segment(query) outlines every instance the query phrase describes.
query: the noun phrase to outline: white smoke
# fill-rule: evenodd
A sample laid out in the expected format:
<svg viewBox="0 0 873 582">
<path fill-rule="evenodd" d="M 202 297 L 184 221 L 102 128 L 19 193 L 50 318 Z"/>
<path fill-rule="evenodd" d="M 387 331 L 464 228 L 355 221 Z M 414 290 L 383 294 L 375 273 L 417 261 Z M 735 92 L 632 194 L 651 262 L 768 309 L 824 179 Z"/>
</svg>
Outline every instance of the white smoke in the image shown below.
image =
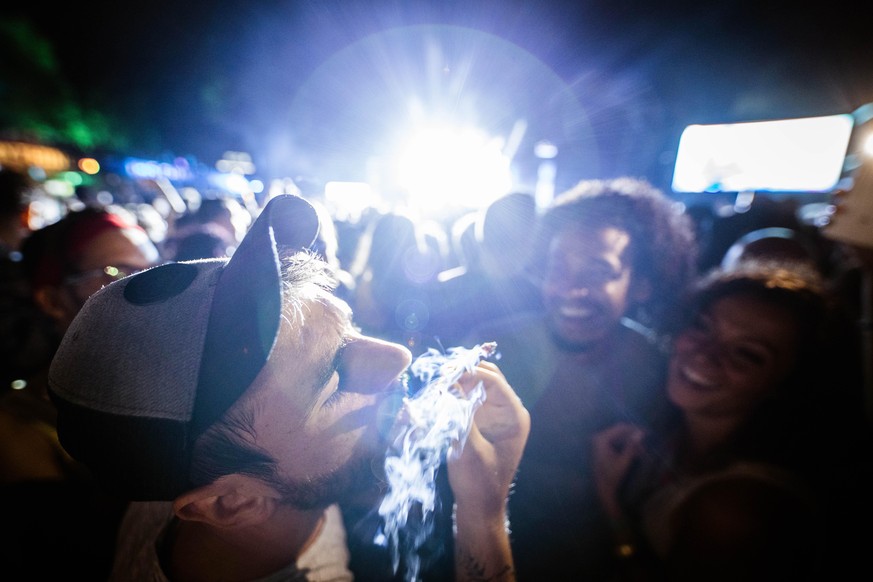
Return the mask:
<svg viewBox="0 0 873 582">
<path fill-rule="evenodd" d="M 398 571 L 401 555 L 405 558 L 405 579 L 409 582 L 417 581 L 422 563 L 418 552 L 433 530 L 432 514 L 435 508 L 436 496 L 435 480 L 437 471 L 445 454 L 460 454 L 471 426 L 474 412 L 484 402 L 485 394 L 481 382 L 464 395 L 455 384 L 464 372 L 475 368 L 479 361 L 491 355 L 496 347 L 493 342 L 469 348 L 448 348 L 445 354 L 432 349 L 416 358 L 408 370 L 421 380 L 422 388 L 415 394 L 405 399 L 401 422 L 395 427 L 396 436 L 386 458 L 385 467 L 388 490 L 379 507 L 379 513 L 383 521 L 383 530 L 376 540 L 380 545 L 389 544 L 394 572 Z"/>
</svg>

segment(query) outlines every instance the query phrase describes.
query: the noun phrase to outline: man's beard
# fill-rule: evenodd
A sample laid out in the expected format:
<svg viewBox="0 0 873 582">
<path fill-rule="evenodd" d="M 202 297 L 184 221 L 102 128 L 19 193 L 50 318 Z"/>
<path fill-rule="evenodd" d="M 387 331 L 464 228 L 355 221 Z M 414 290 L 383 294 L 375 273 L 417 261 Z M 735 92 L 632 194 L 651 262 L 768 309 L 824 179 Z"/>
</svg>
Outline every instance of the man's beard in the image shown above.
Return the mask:
<svg viewBox="0 0 873 582">
<path fill-rule="evenodd" d="M 298 509 L 310 509 L 318 507 L 326 507 L 334 503 L 370 503 L 384 495 L 387 489 L 387 480 L 385 474 L 385 461 L 390 440 L 394 439 L 394 431 L 405 397 L 405 391 L 398 390 L 384 397 L 380 405 L 375 425 L 378 433 L 376 445 L 365 445 L 363 441 L 345 464 L 327 473 L 314 475 L 304 479 L 273 484 L 280 493 L 282 502 Z"/>
<path fill-rule="evenodd" d="M 385 453 L 376 455 L 370 453 L 357 454 L 345 464 L 328 473 L 316 475 L 306 479 L 286 482 L 279 488 L 282 502 L 298 509 L 305 510 L 328 506 L 332 504 L 352 500 L 365 493 L 376 491 L 382 481 L 382 473 Z"/>
<path fill-rule="evenodd" d="M 556 324 L 550 318 L 548 322 L 549 328 L 549 332 L 554 342 L 558 347 L 567 352 L 578 353 L 592 353 L 598 348 L 603 338 L 598 338 L 582 340 L 570 339 L 564 336 Z"/>
</svg>

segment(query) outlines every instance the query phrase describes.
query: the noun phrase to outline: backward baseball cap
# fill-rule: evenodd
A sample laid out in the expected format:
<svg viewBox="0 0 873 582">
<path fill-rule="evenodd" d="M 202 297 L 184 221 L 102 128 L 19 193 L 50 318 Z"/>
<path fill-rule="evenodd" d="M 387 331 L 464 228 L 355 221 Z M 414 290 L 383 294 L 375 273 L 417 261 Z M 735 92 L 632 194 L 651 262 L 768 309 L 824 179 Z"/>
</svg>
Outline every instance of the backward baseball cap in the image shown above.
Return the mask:
<svg viewBox="0 0 873 582">
<path fill-rule="evenodd" d="M 164 264 L 112 283 L 90 297 L 68 329 L 49 369 L 49 391 L 58 411 L 57 429 L 60 442 L 70 455 L 87 466 L 102 485 L 131 500 L 171 500 L 190 488 L 189 475 L 193 442 L 241 397 L 266 363 L 277 337 L 282 307 L 280 254 L 308 249 L 318 235 L 319 223 L 315 210 L 303 197 L 281 194 L 267 203 L 230 259 L 209 259 Z"/>
</svg>

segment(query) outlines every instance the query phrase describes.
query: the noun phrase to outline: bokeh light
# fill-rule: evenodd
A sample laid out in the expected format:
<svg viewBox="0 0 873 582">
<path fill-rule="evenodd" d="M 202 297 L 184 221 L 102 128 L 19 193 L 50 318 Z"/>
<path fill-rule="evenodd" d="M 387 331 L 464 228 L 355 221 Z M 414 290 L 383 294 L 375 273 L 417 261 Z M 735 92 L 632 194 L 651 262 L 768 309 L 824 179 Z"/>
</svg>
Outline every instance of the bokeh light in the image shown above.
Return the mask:
<svg viewBox="0 0 873 582">
<path fill-rule="evenodd" d="M 92 175 L 97 174 L 100 170 L 100 164 L 96 159 L 92 158 L 83 158 L 78 161 L 78 165 L 79 169 L 87 174 Z"/>
</svg>

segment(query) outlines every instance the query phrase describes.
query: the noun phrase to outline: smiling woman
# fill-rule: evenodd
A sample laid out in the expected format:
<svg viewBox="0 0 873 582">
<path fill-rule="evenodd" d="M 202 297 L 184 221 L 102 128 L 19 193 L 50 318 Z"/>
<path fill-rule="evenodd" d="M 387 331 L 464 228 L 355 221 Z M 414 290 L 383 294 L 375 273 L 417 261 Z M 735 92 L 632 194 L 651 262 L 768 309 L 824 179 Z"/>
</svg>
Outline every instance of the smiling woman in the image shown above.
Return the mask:
<svg viewBox="0 0 873 582">
<path fill-rule="evenodd" d="M 606 429 L 593 438 L 598 491 L 604 510 L 614 522 L 621 573 L 629 568 L 648 577 L 665 574 L 672 580 L 734 580 L 786 575 L 807 576 L 827 547 L 821 526 L 839 517 L 845 497 L 834 495 L 831 469 L 851 478 L 856 464 L 839 455 L 843 445 L 862 455 L 861 442 L 848 439 L 852 416 L 835 412 L 840 406 L 835 388 L 842 378 L 828 354 L 835 317 L 822 280 L 814 270 L 797 263 L 747 261 L 732 270 L 715 270 L 701 280 L 687 303 L 686 316 L 674 336 L 667 381 L 667 396 L 676 409 L 676 419 L 652 435 L 626 422 Z"/>
<path fill-rule="evenodd" d="M 689 423 L 708 423 L 710 418 L 722 418 L 728 433 L 755 413 L 764 401 L 778 398 L 782 390 L 790 390 L 789 399 L 795 400 L 800 397 L 799 381 L 819 363 L 818 343 L 822 340 L 826 305 L 820 281 L 796 267 L 791 270 L 780 267 L 765 270 L 756 264 L 735 272 L 715 272 L 702 285 L 692 308 L 691 321 L 675 336 L 667 386 L 669 399 L 680 408 Z"/>
</svg>

